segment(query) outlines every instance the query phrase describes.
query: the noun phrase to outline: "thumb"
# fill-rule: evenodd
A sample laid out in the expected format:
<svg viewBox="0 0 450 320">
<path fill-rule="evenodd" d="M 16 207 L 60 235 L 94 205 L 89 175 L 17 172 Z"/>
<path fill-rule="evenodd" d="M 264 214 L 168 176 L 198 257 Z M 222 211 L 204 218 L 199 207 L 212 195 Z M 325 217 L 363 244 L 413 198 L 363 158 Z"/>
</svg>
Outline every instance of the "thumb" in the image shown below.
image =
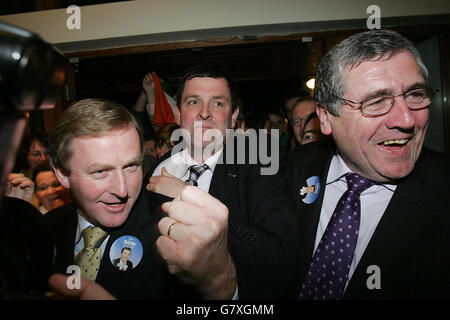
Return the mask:
<svg viewBox="0 0 450 320">
<path fill-rule="evenodd" d="M 161 171 L 161 175 L 164 176 L 168 177 L 172 177 L 172 175 L 168 173 L 165 167 L 163 167 Z"/>
</svg>

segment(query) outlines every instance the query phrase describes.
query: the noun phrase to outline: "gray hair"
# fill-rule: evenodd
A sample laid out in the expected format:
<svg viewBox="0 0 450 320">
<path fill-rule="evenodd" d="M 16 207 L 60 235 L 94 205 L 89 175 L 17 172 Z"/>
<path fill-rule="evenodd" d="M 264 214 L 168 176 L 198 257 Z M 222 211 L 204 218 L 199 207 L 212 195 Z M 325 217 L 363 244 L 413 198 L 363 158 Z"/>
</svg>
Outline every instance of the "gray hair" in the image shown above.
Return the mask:
<svg viewBox="0 0 450 320">
<path fill-rule="evenodd" d="M 397 32 L 390 30 L 372 30 L 353 35 L 347 38 L 333 48 L 325 54 L 318 67 L 316 75 L 314 96 L 316 101 L 337 117 L 339 114 L 339 108 L 342 103 L 342 98 L 346 90 L 345 84 L 342 78 L 343 71 L 350 70 L 365 61 L 372 60 L 378 60 L 385 57 L 389 58 L 401 51 L 409 51 L 415 59 L 426 82 L 428 78 L 428 71 L 422 60 L 418 51 L 414 46 L 413 43 Z"/>
</svg>

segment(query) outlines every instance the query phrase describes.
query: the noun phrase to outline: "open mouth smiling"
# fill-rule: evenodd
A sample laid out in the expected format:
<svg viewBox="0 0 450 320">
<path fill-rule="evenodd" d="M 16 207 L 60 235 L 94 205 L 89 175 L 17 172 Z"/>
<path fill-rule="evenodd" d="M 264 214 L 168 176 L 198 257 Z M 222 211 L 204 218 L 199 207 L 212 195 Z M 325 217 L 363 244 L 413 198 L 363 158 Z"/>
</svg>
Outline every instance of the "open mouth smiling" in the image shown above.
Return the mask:
<svg viewBox="0 0 450 320">
<path fill-rule="evenodd" d="M 400 151 L 404 149 L 408 144 L 411 140 L 411 138 L 405 138 L 401 139 L 392 139 L 383 141 L 377 144 L 380 146 L 384 149 L 387 149 L 391 151 Z"/>
</svg>

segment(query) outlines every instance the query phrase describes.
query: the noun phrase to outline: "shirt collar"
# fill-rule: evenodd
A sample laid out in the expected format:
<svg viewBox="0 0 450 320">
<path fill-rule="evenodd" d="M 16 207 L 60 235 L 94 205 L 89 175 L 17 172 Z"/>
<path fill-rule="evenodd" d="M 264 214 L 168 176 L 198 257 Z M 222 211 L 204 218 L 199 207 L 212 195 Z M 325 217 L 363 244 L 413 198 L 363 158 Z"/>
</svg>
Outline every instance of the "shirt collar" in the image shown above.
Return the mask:
<svg viewBox="0 0 450 320">
<path fill-rule="evenodd" d="M 203 163 L 208 165 L 212 172 L 214 172 L 215 167 L 223 151 L 223 146 L 221 149 L 208 158 L 207 157 L 206 161 Z M 187 173 L 188 168 L 193 165 L 199 165 L 190 155 L 187 150 L 188 149 L 184 149 L 182 153 L 185 153 L 180 156 L 184 158 L 186 165 L 187 163 L 186 171 Z"/>
<path fill-rule="evenodd" d="M 76 236 L 76 244 L 79 242 L 82 236 L 82 231 L 86 228 L 94 225 L 92 224 L 83 218 L 80 214 L 78 210 L 77 211 L 78 223 L 77 227 Z"/>
<path fill-rule="evenodd" d="M 331 162 L 329 172 L 328 174 L 326 183 L 327 185 L 343 179 L 344 175 L 348 173 L 352 172 L 345 163 L 342 158 L 338 154 L 334 154 L 334 155 Z M 394 192 L 396 188 L 396 185 L 392 184 L 384 183 L 385 184 L 381 183 L 376 185 L 373 187 L 380 186 L 386 188 L 391 191 Z"/>
</svg>

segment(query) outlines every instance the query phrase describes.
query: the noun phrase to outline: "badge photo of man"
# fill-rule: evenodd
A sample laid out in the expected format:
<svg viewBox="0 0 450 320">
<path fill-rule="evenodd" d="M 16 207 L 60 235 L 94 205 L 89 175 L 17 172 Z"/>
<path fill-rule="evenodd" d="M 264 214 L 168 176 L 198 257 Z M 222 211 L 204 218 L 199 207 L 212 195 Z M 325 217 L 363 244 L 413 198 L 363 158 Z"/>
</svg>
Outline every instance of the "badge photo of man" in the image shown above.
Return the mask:
<svg viewBox="0 0 450 320">
<path fill-rule="evenodd" d="M 133 265 L 132 261 L 129 260 L 131 254 L 131 250 L 133 250 L 129 247 L 123 247 L 121 250 L 120 257 L 116 259 L 113 260 L 113 265 L 117 267 L 119 270 L 124 271 L 129 271 L 133 269 Z"/>
</svg>

